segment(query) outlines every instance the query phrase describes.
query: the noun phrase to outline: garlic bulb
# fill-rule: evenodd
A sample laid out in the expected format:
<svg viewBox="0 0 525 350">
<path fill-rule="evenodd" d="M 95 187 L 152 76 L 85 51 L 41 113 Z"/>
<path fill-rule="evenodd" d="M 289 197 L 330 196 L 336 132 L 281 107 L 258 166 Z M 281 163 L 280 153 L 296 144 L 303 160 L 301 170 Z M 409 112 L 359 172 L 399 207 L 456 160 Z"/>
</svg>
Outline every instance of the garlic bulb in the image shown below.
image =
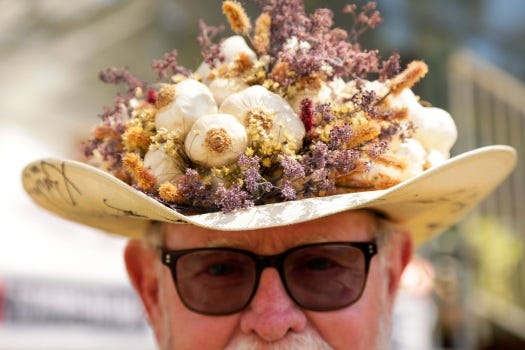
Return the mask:
<svg viewBox="0 0 525 350">
<path fill-rule="evenodd" d="M 195 121 L 200 117 L 207 114 L 217 113 L 217 105 L 212 95 L 207 86 L 193 79 L 185 79 L 174 86 L 174 90 L 173 101 L 159 110 L 156 115 L 155 122 L 155 126 L 157 130 L 164 128 L 170 131 L 178 132 L 181 136 L 185 136 Z"/>
<path fill-rule="evenodd" d="M 333 97 L 333 91 L 331 87 L 325 82 L 321 82 L 321 86 L 317 89 L 312 88 L 308 88 L 302 89 L 299 93 L 295 94 L 291 100 L 290 99 L 290 104 L 295 112 L 299 113 L 301 109 L 301 102 L 306 98 L 311 99 L 314 104 L 325 103 L 332 101 Z"/>
<path fill-rule="evenodd" d="M 404 106 L 408 108 L 409 114 L 409 118 L 412 122 L 415 128 L 413 138 L 419 141 L 428 153 L 428 162 L 433 166 L 441 163 L 445 160 L 449 158 L 449 153 L 457 138 L 457 128 L 450 114 L 442 109 L 434 107 L 425 107 L 420 104 L 413 92 L 409 89 L 405 89 L 399 95 L 392 99 L 392 105 L 397 107 Z"/>
<path fill-rule="evenodd" d="M 244 152 L 247 146 L 247 135 L 244 127 L 234 116 L 226 114 L 210 114 L 201 117 L 195 122 L 186 137 L 184 146 L 186 154 L 195 163 L 209 167 L 218 167 L 230 164 L 236 161 L 240 153 Z"/>
<path fill-rule="evenodd" d="M 342 176 L 336 180 L 337 184 L 341 186 L 356 186 L 365 188 L 370 187 L 376 189 L 384 189 L 390 187 L 415 176 L 423 172 L 426 161 L 426 151 L 418 141 L 413 139 L 407 139 L 394 151 L 390 150 L 386 153 L 375 159 L 371 160 L 370 164 L 370 168 L 352 173 L 347 176 Z"/>
<path fill-rule="evenodd" d="M 388 96 L 387 101 L 392 108 L 406 108 L 408 111 L 408 120 L 414 125 L 414 133 L 412 138 L 420 143 L 427 153 L 426 159 L 429 166 L 434 166 L 440 164 L 449 158 L 449 153 L 457 138 L 457 131 L 455 123 L 449 113 L 442 109 L 434 107 L 425 107 L 421 105 L 418 98 L 411 89 L 407 88 L 395 96 Z M 365 90 L 372 90 L 379 96 L 383 96 L 388 93 L 388 89 L 384 83 L 376 81 L 365 82 Z M 349 95 L 355 90 L 352 83 L 347 84 L 344 91 Z M 395 142 L 392 145 L 397 148 Z"/>
<path fill-rule="evenodd" d="M 143 164 L 155 177 L 157 182 L 157 186 L 162 184 L 166 182 L 175 182 L 183 175 L 182 171 L 175 160 L 167 155 L 165 152 L 160 149 L 151 149 L 145 154 Z"/>
<path fill-rule="evenodd" d="M 261 86 L 257 85 L 245 89 L 226 98 L 219 108 L 219 112 L 233 115 L 245 126 L 249 129 L 255 125 L 258 130 L 249 130 L 249 135 L 252 140 L 255 135 L 250 134 L 251 131 L 258 133 L 258 137 L 263 137 L 272 142 L 280 144 L 286 143 L 290 149 L 297 150 L 302 146 L 302 141 L 305 135 L 305 129 L 303 123 L 288 103 L 283 98 Z"/>
<path fill-rule="evenodd" d="M 434 107 L 423 107 L 411 112 L 410 116 L 416 128 L 414 138 L 420 141 L 427 150 L 435 150 L 446 153 L 450 151 L 457 138 L 457 130 L 454 122 L 449 113 L 442 109 Z"/>
<path fill-rule="evenodd" d="M 218 105 L 221 105 L 225 98 L 234 93 L 242 90 L 248 87 L 248 86 L 242 79 L 238 78 L 215 78 L 208 83 L 209 88 L 214 97 L 214 98 Z"/>
<path fill-rule="evenodd" d="M 237 56 L 241 53 L 245 54 L 253 61 L 257 60 L 257 55 L 248 45 L 243 37 L 239 35 L 234 35 L 224 40 L 220 45 L 220 53 L 225 59 L 219 63 L 222 65 L 226 65 L 234 61 Z M 206 82 L 208 81 L 208 77 L 211 72 L 210 66 L 206 62 L 202 62 L 199 67 L 194 72 L 201 77 Z"/>
</svg>

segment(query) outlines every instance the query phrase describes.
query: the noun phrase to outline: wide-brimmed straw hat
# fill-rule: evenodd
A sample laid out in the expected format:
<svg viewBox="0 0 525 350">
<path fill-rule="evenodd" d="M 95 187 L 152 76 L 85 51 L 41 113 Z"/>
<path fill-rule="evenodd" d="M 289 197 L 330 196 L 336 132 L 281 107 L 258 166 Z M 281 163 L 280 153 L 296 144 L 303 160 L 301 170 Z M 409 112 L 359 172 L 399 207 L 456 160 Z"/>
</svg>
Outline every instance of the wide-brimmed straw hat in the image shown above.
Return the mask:
<svg viewBox="0 0 525 350">
<path fill-rule="evenodd" d="M 516 163 L 516 153 L 513 148 L 506 146 L 487 146 L 452 158 L 443 164 L 386 190 L 370 191 L 304 199 L 257 206 L 228 213 L 218 212 L 188 216 L 180 214 L 105 172 L 80 162 L 56 159 L 43 159 L 28 165 L 23 172 L 23 185 L 35 202 L 61 217 L 130 238 L 139 238 L 151 220 L 174 223 L 186 223 L 217 230 L 249 230 L 288 225 L 316 219 L 348 210 L 365 208 L 377 210 L 409 229 L 417 245 L 455 224 L 492 192 L 510 174 Z"/>
<path fill-rule="evenodd" d="M 349 210 L 368 209 L 380 212 L 409 229 L 417 246 L 458 222 L 498 186 L 514 168 L 517 156 L 513 148 L 499 145 L 480 148 L 448 159 L 457 132 L 451 117 L 445 111 L 422 104 L 410 88 L 427 73 L 427 66 L 421 61 L 412 62 L 399 74 L 399 57 L 395 54 L 381 63 L 377 51 L 365 51 L 345 38 L 356 38 L 357 32 L 347 34 L 341 29 L 332 29 L 331 11 L 323 10 L 307 15 L 299 0 L 286 7 L 270 1 L 264 6 L 252 33 L 250 20 L 237 1 L 224 1 L 223 9 L 236 35 L 214 44 L 209 39 L 217 30 L 203 24 L 200 41 L 205 58 L 195 73 L 177 65 L 175 50 L 153 65 L 159 74 L 159 82 L 145 84 L 124 70 L 112 68 L 100 73 L 104 82 L 127 84 L 128 92 L 116 98 L 114 108 L 107 108 L 85 149 L 88 163 L 59 159 L 41 159 L 30 164 L 22 171 L 23 187 L 36 203 L 61 217 L 129 238 L 139 238 L 151 221 L 195 225 L 215 230 L 254 230 L 301 223 Z M 379 18 L 373 7 L 365 6 L 359 14 L 355 7 L 348 6 L 344 9 L 359 23 L 353 28 L 374 27 Z"/>
</svg>

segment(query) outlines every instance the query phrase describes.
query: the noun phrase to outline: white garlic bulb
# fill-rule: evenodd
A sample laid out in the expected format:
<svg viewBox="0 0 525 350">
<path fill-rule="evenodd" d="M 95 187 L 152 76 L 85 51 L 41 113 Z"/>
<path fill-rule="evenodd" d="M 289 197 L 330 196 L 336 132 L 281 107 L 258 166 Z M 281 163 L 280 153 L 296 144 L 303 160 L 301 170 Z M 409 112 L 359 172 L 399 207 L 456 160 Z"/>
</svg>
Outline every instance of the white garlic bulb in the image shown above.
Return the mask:
<svg viewBox="0 0 525 350">
<path fill-rule="evenodd" d="M 155 176 L 158 186 L 166 182 L 176 182 L 183 174 L 175 159 L 168 156 L 163 150 L 159 149 L 149 149 L 145 155 L 143 163 L 150 173 Z"/>
<path fill-rule="evenodd" d="M 415 129 L 413 138 L 419 141 L 428 153 L 427 160 L 431 166 L 437 165 L 449 158 L 449 153 L 457 138 L 457 128 L 450 114 L 445 110 L 435 107 L 425 107 L 421 105 L 413 92 L 409 89 L 405 89 L 399 95 L 392 99 L 392 105 L 396 107 L 405 107 L 408 109 L 409 117 L 413 124 Z"/>
<path fill-rule="evenodd" d="M 225 59 L 219 64 L 226 65 L 232 62 L 237 58 L 239 54 L 244 53 L 253 61 L 257 60 L 257 55 L 248 45 L 243 37 L 239 35 L 235 35 L 225 39 L 220 45 L 220 53 Z M 210 66 L 206 62 L 202 62 L 199 67 L 194 72 L 199 76 L 205 81 L 208 81 L 208 77 L 211 71 Z"/>
<path fill-rule="evenodd" d="M 272 141 L 280 144 L 288 142 L 288 147 L 294 150 L 299 149 L 302 145 L 302 141 L 305 135 L 305 129 L 301 120 L 288 103 L 288 102 L 278 95 L 271 92 L 262 86 L 255 85 L 227 97 L 219 108 L 219 112 L 233 115 L 246 127 L 254 121 L 264 130 L 260 130 Z"/>
<path fill-rule="evenodd" d="M 209 88 L 214 97 L 214 98 L 218 105 L 222 104 L 225 98 L 234 93 L 242 90 L 248 87 L 248 86 L 242 79 L 238 78 L 215 78 L 208 83 Z"/>
<path fill-rule="evenodd" d="M 450 114 L 446 111 L 442 109 L 434 107 L 422 107 L 410 112 L 410 117 L 416 127 L 414 138 L 420 141 L 427 150 L 435 150 L 446 153 L 450 151 L 457 138 L 457 130 L 454 122 Z"/>
<path fill-rule="evenodd" d="M 186 137 L 184 145 L 186 153 L 191 160 L 196 163 L 208 167 L 218 167 L 230 164 L 236 161 L 239 155 L 246 150 L 247 144 L 247 135 L 244 127 L 234 116 L 226 114 L 211 114 L 200 117 L 193 125 Z"/>
<path fill-rule="evenodd" d="M 217 113 L 217 105 L 212 95 L 207 86 L 193 79 L 185 79 L 174 86 L 175 91 L 173 101 L 156 113 L 155 126 L 157 130 L 164 128 L 170 131 L 174 131 L 178 133 L 182 136 L 186 135 L 193 123 L 200 117 L 206 114 Z"/>
<path fill-rule="evenodd" d="M 311 88 L 307 88 L 303 89 L 298 93 L 290 100 L 290 104 L 296 113 L 300 113 L 301 107 L 301 103 L 305 98 L 311 99 L 314 104 L 325 103 L 332 101 L 333 97 L 333 91 L 331 87 L 325 82 L 321 82 L 321 86 L 317 89 Z"/>
<path fill-rule="evenodd" d="M 413 177 L 423 172 L 426 161 L 426 151 L 418 141 L 413 139 L 407 139 L 405 142 L 401 143 L 395 151 L 389 150 L 386 154 L 382 155 L 375 159 L 371 160 L 370 167 L 366 170 L 356 172 L 348 176 L 348 179 L 342 178 L 338 180 L 339 185 L 358 184 L 361 186 L 372 186 L 379 189 L 387 188 Z"/>
<path fill-rule="evenodd" d="M 421 143 L 414 139 L 408 139 L 400 145 L 400 147 L 396 150 L 395 155 L 398 157 L 405 160 L 406 167 L 400 172 L 399 176 L 404 180 L 410 178 L 419 174 L 424 170 L 424 166 L 426 162 L 426 152 L 424 148 Z"/>
</svg>

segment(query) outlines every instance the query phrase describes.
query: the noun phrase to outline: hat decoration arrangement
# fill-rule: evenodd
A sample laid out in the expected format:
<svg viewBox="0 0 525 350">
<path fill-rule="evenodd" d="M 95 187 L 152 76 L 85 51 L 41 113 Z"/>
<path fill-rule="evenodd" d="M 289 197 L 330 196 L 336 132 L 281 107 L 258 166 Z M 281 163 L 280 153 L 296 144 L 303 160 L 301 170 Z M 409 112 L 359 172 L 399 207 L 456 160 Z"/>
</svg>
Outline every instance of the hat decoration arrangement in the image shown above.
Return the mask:
<svg viewBox="0 0 525 350">
<path fill-rule="evenodd" d="M 427 64 L 415 60 L 401 69 L 400 56 L 395 52 L 383 61 L 377 50 L 364 50 L 357 41 L 361 33 L 380 24 L 381 18 L 373 2 L 359 8 L 348 4 L 342 9 L 353 25 L 349 31 L 333 27 L 333 12 L 328 9 L 318 9 L 308 15 L 301 0 L 260 1 L 261 13 L 253 23 L 240 3 L 233 1 L 223 1 L 222 8 L 234 34 L 226 38 L 214 40 L 223 28 L 208 26 L 201 21 L 199 40 L 204 61 L 194 72 L 178 64 L 175 50 L 152 63 L 160 79 L 153 83 L 145 83 L 124 69 L 110 67 L 99 74 L 103 82 L 126 85 L 127 92 L 116 97 L 114 106 L 105 110 L 89 141 L 84 146 L 87 162 L 107 172 L 172 209 L 185 215 L 213 212 L 228 213 L 258 205 L 345 193 L 387 189 L 446 161 L 457 136 L 455 124 L 447 112 L 423 102 L 410 89 L 428 72 Z"/>
</svg>

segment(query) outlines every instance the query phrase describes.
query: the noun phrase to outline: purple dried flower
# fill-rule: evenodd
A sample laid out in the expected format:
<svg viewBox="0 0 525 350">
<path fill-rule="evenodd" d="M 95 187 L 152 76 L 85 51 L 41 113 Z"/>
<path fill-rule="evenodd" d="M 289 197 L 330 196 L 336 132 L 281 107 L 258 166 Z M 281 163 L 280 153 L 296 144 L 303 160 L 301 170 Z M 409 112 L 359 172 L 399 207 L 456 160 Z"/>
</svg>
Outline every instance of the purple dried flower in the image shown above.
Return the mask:
<svg viewBox="0 0 525 350">
<path fill-rule="evenodd" d="M 222 31 L 224 30 L 224 26 L 212 26 L 208 25 L 201 19 L 198 24 L 199 25 L 200 33 L 197 38 L 199 44 L 201 49 L 201 54 L 204 60 L 210 67 L 214 68 L 217 63 L 224 61 L 224 57 L 221 53 L 220 47 L 220 43 L 214 43 L 213 38 Z"/>
<path fill-rule="evenodd" d="M 378 141 L 380 142 L 375 142 L 371 144 L 369 150 L 368 149 L 368 154 L 372 159 L 380 156 L 385 153 L 388 149 L 388 142 L 384 141 Z"/>
<path fill-rule="evenodd" d="M 301 163 L 292 157 L 284 154 L 280 156 L 280 163 L 283 169 L 284 173 L 284 177 L 292 180 L 302 178 L 305 176 L 305 171 Z"/>
<path fill-rule="evenodd" d="M 282 196 L 285 200 L 294 200 L 297 198 L 297 194 L 290 181 L 286 180 L 288 181 L 284 181 L 280 189 L 280 192 Z"/>
<path fill-rule="evenodd" d="M 253 168 L 249 168 L 247 169 L 242 171 L 246 188 L 250 193 L 255 193 L 259 188 L 259 184 L 261 180 L 262 179 L 263 179 L 258 170 L 259 169 Z"/>
<path fill-rule="evenodd" d="M 237 184 L 233 185 L 227 189 L 221 184 L 220 184 L 215 192 L 215 196 L 214 204 L 220 209 L 224 212 L 230 212 L 239 209 L 245 209 L 253 206 L 255 204 L 248 198 L 250 197 L 248 193 L 240 188 Z"/>
<path fill-rule="evenodd" d="M 379 71 L 379 79 L 380 81 L 384 81 L 393 77 L 399 73 L 401 68 L 400 63 L 400 56 L 398 52 L 394 52 L 387 60 L 382 62 L 381 67 Z"/>
<path fill-rule="evenodd" d="M 324 8 L 315 9 L 314 13 L 310 16 L 311 21 L 310 25 L 312 33 L 317 32 L 329 32 L 334 23 L 333 18 L 334 15 L 332 10 Z"/>
<path fill-rule="evenodd" d="M 332 193 L 335 189 L 335 185 L 333 180 L 329 178 L 329 173 L 327 169 L 321 168 L 323 169 L 317 169 L 312 172 L 304 186 L 303 193 L 305 197 L 317 196 L 323 193 Z"/>
<path fill-rule="evenodd" d="M 343 13 L 351 15 L 353 20 L 353 24 L 352 28 L 350 32 L 350 42 L 357 42 L 358 37 L 366 31 L 366 30 L 376 28 L 382 21 L 380 14 L 376 9 L 376 2 L 369 2 L 362 6 L 359 12 L 357 10 L 357 6 L 353 4 L 347 5 L 343 8 Z"/>
<path fill-rule="evenodd" d="M 323 121 L 328 122 L 332 121 L 334 118 L 334 114 L 330 103 L 320 103 L 315 106 L 314 110 L 315 114 L 320 114 Z"/>
<path fill-rule="evenodd" d="M 256 156 L 252 157 L 249 157 L 244 154 L 241 154 L 238 159 L 238 164 L 241 168 L 242 173 L 244 181 L 246 188 L 251 194 L 258 195 L 262 192 L 262 193 L 266 193 L 270 192 L 274 188 L 273 184 L 265 179 L 260 173 L 260 158 Z"/>
<path fill-rule="evenodd" d="M 316 142 L 313 146 L 309 159 L 309 165 L 310 165 L 312 169 L 324 169 L 327 163 L 328 153 L 328 147 L 329 146 L 324 143 L 320 142 Z"/>
<path fill-rule="evenodd" d="M 258 156 L 254 156 L 250 157 L 243 153 L 241 153 L 238 158 L 237 163 L 240 167 L 245 168 L 254 168 L 259 169 L 260 167 L 260 159 Z"/>
<path fill-rule="evenodd" d="M 353 134 L 351 127 L 347 123 L 339 126 L 335 126 L 330 132 L 329 148 L 332 150 L 337 150 L 345 148 L 348 143 L 348 141 L 352 138 Z"/>
<path fill-rule="evenodd" d="M 208 189 L 204 183 L 201 179 L 199 174 L 195 169 L 187 168 L 185 174 L 179 182 L 177 188 L 183 198 L 193 206 L 198 207 L 204 207 L 208 205 L 210 201 L 210 197 Z"/>
<path fill-rule="evenodd" d="M 356 168 L 356 163 L 359 159 L 360 156 L 359 151 L 351 149 L 349 150 L 345 150 L 335 151 L 331 152 L 329 164 L 332 166 L 339 172 L 346 174 L 350 172 Z"/>
<path fill-rule="evenodd" d="M 126 68 L 121 68 L 111 67 L 103 70 L 99 72 L 99 79 L 105 83 L 113 84 L 117 85 L 122 84 L 126 85 L 129 91 L 133 91 L 138 87 L 143 87 L 145 83 L 130 73 Z"/>
<path fill-rule="evenodd" d="M 164 79 L 171 75 L 177 74 L 181 74 L 187 77 L 191 72 L 191 71 L 181 66 L 177 62 L 178 52 L 177 50 L 173 50 L 164 55 L 164 59 L 160 60 L 153 60 L 152 67 L 155 71 L 160 79 Z"/>
<path fill-rule="evenodd" d="M 265 1 L 261 0 L 259 2 L 263 8 L 262 11 L 269 14 L 272 20 L 270 39 L 271 45 L 268 52 L 271 56 L 278 57 L 280 52 L 288 39 L 294 36 L 300 37 L 309 21 L 304 9 L 303 0 L 269 0 Z"/>
<path fill-rule="evenodd" d="M 350 99 L 351 102 L 360 109 L 371 116 L 377 116 L 378 114 L 376 105 L 377 99 L 377 95 L 374 91 L 370 90 L 361 90 L 353 95 Z"/>
</svg>

